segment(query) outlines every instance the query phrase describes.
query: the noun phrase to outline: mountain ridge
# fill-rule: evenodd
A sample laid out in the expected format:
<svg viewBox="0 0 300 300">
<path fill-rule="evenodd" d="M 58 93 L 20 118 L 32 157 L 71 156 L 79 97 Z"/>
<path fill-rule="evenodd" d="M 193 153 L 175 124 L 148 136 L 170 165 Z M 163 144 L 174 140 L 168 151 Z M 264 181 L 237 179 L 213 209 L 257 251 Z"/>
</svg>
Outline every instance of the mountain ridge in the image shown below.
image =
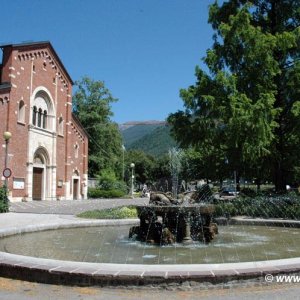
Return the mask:
<svg viewBox="0 0 300 300">
<path fill-rule="evenodd" d="M 165 125 L 166 123 L 166 121 L 154 120 L 148 120 L 144 121 L 128 121 L 124 123 L 118 124 L 121 131 L 125 130 L 133 126 L 142 125 Z"/>
<path fill-rule="evenodd" d="M 166 121 L 149 120 L 145 121 L 129 121 L 121 124 L 126 126 L 120 129 L 123 139 L 123 144 L 127 150 L 140 150 L 145 152 L 154 156 L 159 156 L 163 155 L 167 153 L 169 149 L 177 145 L 175 141 L 171 136 L 170 132 L 170 128 Z"/>
</svg>

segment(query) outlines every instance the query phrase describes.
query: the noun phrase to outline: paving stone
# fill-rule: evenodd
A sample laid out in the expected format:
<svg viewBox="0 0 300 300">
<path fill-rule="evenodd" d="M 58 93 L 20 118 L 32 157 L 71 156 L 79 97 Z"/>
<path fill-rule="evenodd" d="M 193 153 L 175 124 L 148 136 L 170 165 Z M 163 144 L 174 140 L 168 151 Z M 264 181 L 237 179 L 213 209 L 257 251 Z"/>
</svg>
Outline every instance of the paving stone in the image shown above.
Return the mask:
<svg viewBox="0 0 300 300">
<path fill-rule="evenodd" d="M 124 277 L 133 276 L 142 278 L 144 273 L 144 271 L 121 271 L 116 275 L 119 277 Z"/>
<path fill-rule="evenodd" d="M 189 278 L 189 272 L 187 271 L 168 271 L 167 274 L 167 278 L 173 279 L 177 278 L 180 279 L 185 278 Z"/>
<path fill-rule="evenodd" d="M 206 278 L 215 277 L 215 275 L 210 271 L 189 271 L 189 277 L 192 278 Z"/>
<path fill-rule="evenodd" d="M 300 270 L 300 264 L 296 264 L 292 265 L 279 265 L 275 267 L 281 271 L 295 271 Z"/>
<path fill-rule="evenodd" d="M 212 270 L 212 273 L 216 276 L 228 276 L 237 275 L 237 272 L 234 270 L 230 270 L 230 269 L 228 270 Z"/>
<path fill-rule="evenodd" d="M 98 267 L 94 267 L 96 268 L 78 268 L 72 271 L 70 271 L 70 273 L 88 275 L 92 275 L 98 271 L 100 271 L 100 268 Z"/>
<path fill-rule="evenodd" d="M 50 269 L 50 272 L 53 273 L 72 273 L 73 270 L 74 272 L 77 268 L 73 266 L 57 266 L 59 267 L 54 267 Z"/>
<path fill-rule="evenodd" d="M 143 277 L 156 277 L 167 278 L 167 273 L 163 271 L 146 271 L 143 275 Z"/>
<path fill-rule="evenodd" d="M 93 273 L 93 276 L 98 276 L 100 275 L 108 277 L 112 277 L 117 276 L 120 271 L 112 270 L 108 270 L 102 269 L 104 270 L 95 271 L 97 272 Z"/>
<path fill-rule="evenodd" d="M 248 269 L 241 269 L 235 270 L 239 273 L 238 274 L 245 276 L 261 275 L 262 274 L 262 270 L 260 269 L 254 268 L 250 268 Z"/>
</svg>

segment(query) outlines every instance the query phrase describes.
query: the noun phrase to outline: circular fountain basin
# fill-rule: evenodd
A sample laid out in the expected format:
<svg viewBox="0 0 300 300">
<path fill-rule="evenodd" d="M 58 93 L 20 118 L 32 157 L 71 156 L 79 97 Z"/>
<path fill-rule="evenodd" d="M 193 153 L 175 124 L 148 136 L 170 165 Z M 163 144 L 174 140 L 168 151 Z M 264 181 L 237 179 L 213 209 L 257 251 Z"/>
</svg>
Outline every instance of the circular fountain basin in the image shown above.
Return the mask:
<svg viewBox="0 0 300 300">
<path fill-rule="evenodd" d="M 268 227 L 264 221 L 260 224 L 255 224 L 253 228 L 244 225 L 222 228 L 225 240 L 220 240 L 222 234 L 210 245 L 191 245 L 187 247 L 176 246 L 157 248 L 127 240 L 128 227 L 139 222 L 135 221 L 106 221 L 81 222 L 71 221 L 67 224 L 54 224 L 41 227 L 35 226 L 27 226 L 13 230 L 1 231 L 0 276 L 10 277 L 41 282 L 65 284 L 91 285 L 150 284 L 156 284 L 187 281 L 216 283 L 251 278 L 263 278 L 265 274 L 272 274 L 298 272 L 300 268 L 299 247 L 299 236 L 298 229 L 286 226 L 300 226 L 298 221 L 271 225 L 283 225 L 283 227 Z M 88 242 L 80 238 L 91 236 L 93 231 L 104 240 L 104 245 L 109 246 L 109 240 L 116 239 L 110 246 L 110 259 L 101 261 L 101 256 L 94 252 L 95 261 L 89 262 L 88 258 L 90 249 L 98 247 L 98 254 L 102 253 L 97 243 L 100 238 L 94 237 Z M 192 256 L 193 251 L 199 251 L 208 254 L 213 247 L 222 254 L 218 261 L 206 261 L 198 262 L 194 259 L 200 255 Z M 69 241 L 67 239 L 76 241 L 74 250 L 64 248 L 56 251 L 65 254 L 61 257 L 49 256 L 53 249 L 58 248 L 60 242 Z M 236 255 L 237 245 L 244 242 L 250 253 L 244 260 L 240 254 Z M 133 249 L 142 249 L 143 256 L 140 262 L 132 261 L 130 256 Z M 252 250 L 259 245 L 253 244 L 256 240 L 264 250 L 264 259 Z M 164 260 L 164 250 L 173 252 L 173 261 Z M 33 257 L 35 248 L 39 248 L 39 244 L 43 245 L 44 249 L 37 257 Z M 79 246 L 85 249 L 78 262 L 74 256 L 78 255 Z M 191 256 L 180 262 L 182 252 L 187 251 Z M 72 239 L 69 230 L 64 228 L 73 228 L 76 236 Z M 226 247 L 221 248 L 221 243 L 229 245 L 230 252 L 226 252 Z M 281 252 L 275 255 L 274 250 L 281 244 Z M 271 234 L 267 235 L 263 232 L 266 228 L 270 229 Z M 30 244 L 30 251 L 26 253 L 26 243 Z M 238 233 L 235 237 L 231 232 L 236 228 Z M 43 231 L 43 232 L 28 234 L 24 232 Z M 153 249 L 158 250 L 157 254 L 150 254 Z M 119 259 L 121 256 L 125 258 L 121 264 Z M 107 230 L 106 239 L 102 235 Z M 107 227 L 102 232 L 103 226 L 115 226 Z M 7 237 L 16 233 L 17 236 Z M 249 245 L 245 242 L 248 238 Z M 53 241 L 49 244 L 48 239 Z M 117 233 L 115 237 L 110 236 Z M 253 261 L 257 257 L 258 261 Z M 271 246 L 267 247 L 268 242 Z"/>
<path fill-rule="evenodd" d="M 109 226 L 74 228 L 51 230 L 46 232 L 37 232 L 7 237 L 0 240 L 0 251 L 14 254 L 59 260 L 66 260 L 96 263 L 141 264 L 209 264 L 235 263 L 300 257 L 300 230 L 295 228 L 260 226 L 251 226 L 237 225 L 219 226 L 219 233 L 211 243 L 195 242 L 189 245 L 178 243 L 166 246 L 151 245 L 127 238 L 130 226 Z"/>
</svg>

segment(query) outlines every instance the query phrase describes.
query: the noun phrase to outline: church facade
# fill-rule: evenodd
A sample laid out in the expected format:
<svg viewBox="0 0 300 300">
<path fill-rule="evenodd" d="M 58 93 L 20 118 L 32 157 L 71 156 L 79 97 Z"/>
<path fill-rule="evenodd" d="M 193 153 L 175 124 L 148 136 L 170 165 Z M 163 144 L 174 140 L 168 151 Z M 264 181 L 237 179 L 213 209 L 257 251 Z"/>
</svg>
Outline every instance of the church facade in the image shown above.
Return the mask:
<svg viewBox="0 0 300 300">
<path fill-rule="evenodd" d="M 78 119 L 72 113 L 72 89 L 73 81 L 49 41 L 33 43 L 2 45 L 2 63 L 0 67 L 0 132 L 2 139 L 0 154 L 1 186 L 6 182 L 2 172 L 5 166 L 11 170 L 11 176 L 7 179 L 10 201 L 53 200 L 71 200 L 87 198 L 88 170 L 88 136 Z M 5 132 L 11 132 L 11 137 L 8 141 L 2 137 Z"/>
</svg>

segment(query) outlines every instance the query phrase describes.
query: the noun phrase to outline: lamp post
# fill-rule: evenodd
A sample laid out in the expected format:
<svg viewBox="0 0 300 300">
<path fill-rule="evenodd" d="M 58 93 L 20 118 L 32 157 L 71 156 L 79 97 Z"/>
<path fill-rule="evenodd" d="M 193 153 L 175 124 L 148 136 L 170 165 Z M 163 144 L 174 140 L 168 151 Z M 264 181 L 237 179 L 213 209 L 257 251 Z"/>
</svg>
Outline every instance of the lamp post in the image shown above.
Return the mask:
<svg viewBox="0 0 300 300">
<path fill-rule="evenodd" d="M 125 151 L 126 149 L 124 145 L 122 145 L 122 155 L 123 153 L 122 160 L 123 164 L 122 165 L 122 178 L 124 182 L 125 176 L 125 170 L 124 161 Z"/>
<path fill-rule="evenodd" d="M 3 135 L 3 137 L 5 141 L 5 162 L 4 169 L 7 169 L 8 161 L 8 147 L 9 141 L 12 135 L 9 131 L 5 131 Z M 5 200 L 6 204 L 8 202 L 8 198 L 7 194 L 8 190 L 8 178 L 9 177 L 5 176 Z"/>
<path fill-rule="evenodd" d="M 133 163 L 130 164 L 131 172 L 131 196 L 133 199 L 134 185 L 134 170 L 135 164 Z"/>
</svg>

